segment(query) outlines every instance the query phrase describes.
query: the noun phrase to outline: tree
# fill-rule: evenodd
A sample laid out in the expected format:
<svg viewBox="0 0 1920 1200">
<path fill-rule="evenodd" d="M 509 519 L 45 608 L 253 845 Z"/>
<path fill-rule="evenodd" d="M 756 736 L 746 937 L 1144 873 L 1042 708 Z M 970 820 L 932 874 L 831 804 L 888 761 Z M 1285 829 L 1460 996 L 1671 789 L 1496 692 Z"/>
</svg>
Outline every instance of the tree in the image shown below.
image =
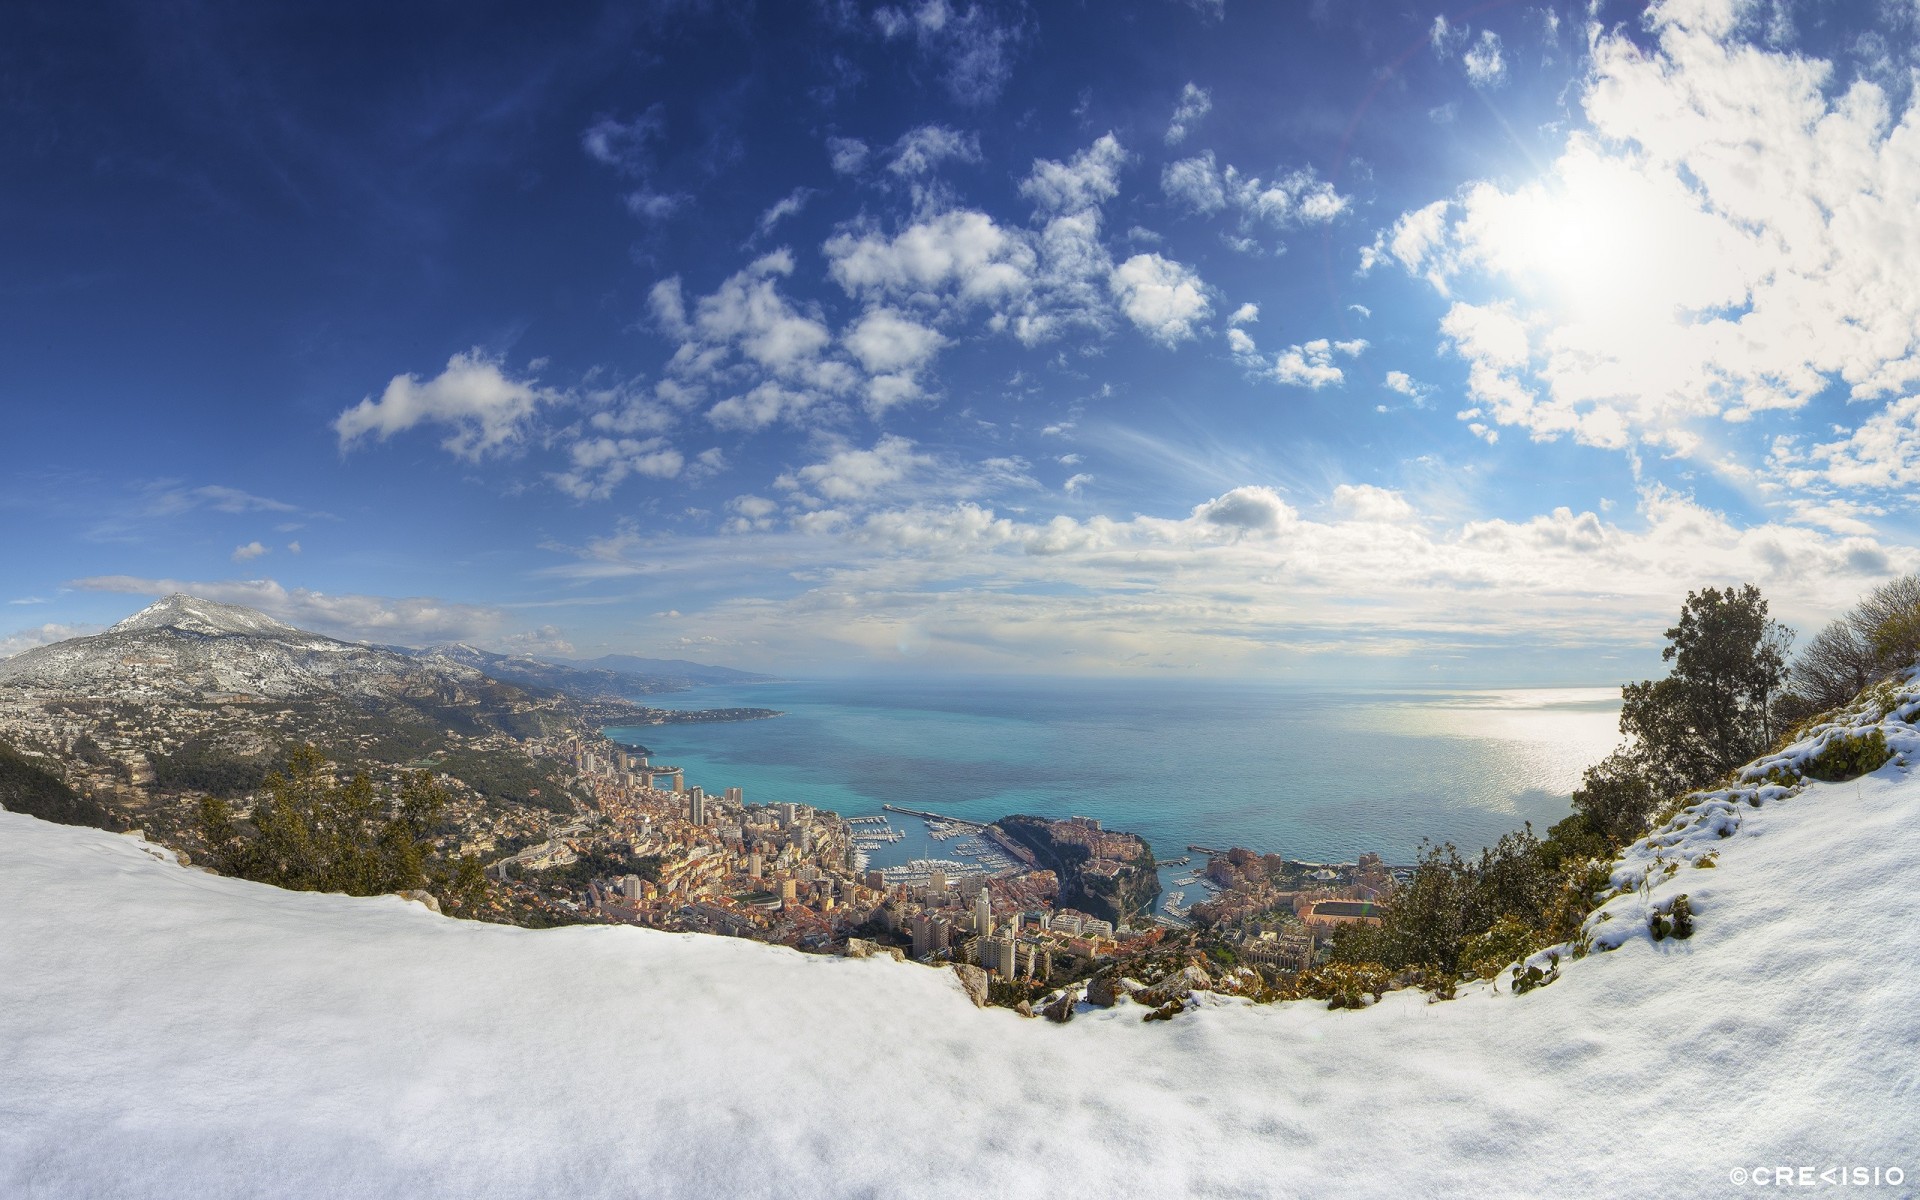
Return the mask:
<svg viewBox="0 0 1920 1200">
<path fill-rule="evenodd" d="M 469 856 L 451 861 L 435 854 L 433 837 L 442 820 L 447 798 L 427 771 L 405 777 L 397 804 L 389 806 L 378 799 L 364 773 L 339 783 L 319 750 L 306 745 L 291 752 L 286 773 L 271 773 L 249 819 L 237 819 L 226 801 L 210 795 L 200 802 L 200 827 L 214 865 L 220 872 L 296 890 L 334 891 L 363 896 L 422 888 L 433 893 L 447 912 L 471 913 L 485 900 L 486 884 L 479 862 Z"/>
<path fill-rule="evenodd" d="M 1882 678 L 1891 673 L 1914 665 L 1920 656 L 1920 576 L 1908 575 L 1891 581 L 1876 588 L 1860 601 L 1848 618 L 1872 650 L 1875 658 L 1875 678 Z"/>
<path fill-rule="evenodd" d="M 1853 615 L 1832 622 L 1809 642 L 1793 665 L 1790 677 L 1791 693 L 1804 703 L 1804 711 L 1796 708 L 1793 715 L 1802 717 L 1834 708 L 1851 700 L 1878 677 L 1879 657 L 1873 644 L 1871 630 L 1865 628 Z"/>
<path fill-rule="evenodd" d="M 1667 678 L 1625 686 L 1620 728 L 1636 745 L 1635 757 L 1687 788 L 1701 786 L 1767 750 L 1775 740 L 1777 719 L 1773 705 L 1785 679 L 1790 632 L 1768 617 L 1768 604 L 1753 584 L 1734 589 L 1709 588 L 1688 595 L 1678 624 L 1664 633 L 1669 642 L 1661 657 L 1675 665 Z"/>
</svg>

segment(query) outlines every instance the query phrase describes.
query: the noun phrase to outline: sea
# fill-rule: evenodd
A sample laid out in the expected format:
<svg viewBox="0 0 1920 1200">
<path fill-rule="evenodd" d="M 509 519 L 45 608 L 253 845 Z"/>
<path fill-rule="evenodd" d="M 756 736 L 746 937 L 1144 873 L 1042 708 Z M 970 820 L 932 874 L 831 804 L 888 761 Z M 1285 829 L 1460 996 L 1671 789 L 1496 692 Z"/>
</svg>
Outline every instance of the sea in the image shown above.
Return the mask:
<svg viewBox="0 0 1920 1200">
<path fill-rule="evenodd" d="M 1469 854 L 1530 821 L 1538 833 L 1565 815 L 1582 771 L 1618 742 L 1619 689 L 1592 687 L 1473 689 L 1340 690 L 1245 682 L 885 678 L 764 683 L 637 698 L 655 708 L 775 708 L 785 715 L 765 720 L 609 728 L 608 736 L 651 749 L 654 763 L 683 767 L 687 783 L 714 792 L 741 786 L 748 802 L 797 802 L 853 816 L 880 814 L 884 803 L 987 822 L 1017 812 L 1055 818 L 1081 814 L 1147 838 L 1160 858 L 1179 857 L 1190 846 L 1251 849 L 1309 861 L 1342 863 L 1371 850 L 1392 863 L 1412 863 L 1424 841 L 1451 842 Z M 934 853 L 917 821 L 893 816 L 894 825 L 914 834 L 885 858 Z"/>
</svg>

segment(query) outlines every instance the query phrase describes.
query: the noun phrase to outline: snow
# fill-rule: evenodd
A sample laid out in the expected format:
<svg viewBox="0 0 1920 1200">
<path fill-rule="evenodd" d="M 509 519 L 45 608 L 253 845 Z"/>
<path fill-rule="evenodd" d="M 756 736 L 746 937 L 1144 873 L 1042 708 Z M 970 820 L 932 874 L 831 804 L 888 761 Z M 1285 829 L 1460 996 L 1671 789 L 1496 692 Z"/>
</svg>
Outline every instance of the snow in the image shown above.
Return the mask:
<svg viewBox="0 0 1920 1200">
<path fill-rule="evenodd" d="M 1130 1000 L 1059 1026 L 968 1006 L 951 973 L 888 961 L 823 959 L 740 941 L 609 927 L 530 931 L 447 920 L 407 901 L 290 893 L 187 869 L 138 839 L 0 815 L 0 1195 L 13 1196 L 1169 1196 L 1746 1195 L 1734 1169 L 1896 1167 L 1913 1180 L 1873 1194 L 1912 1195 L 1920 1184 L 1920 781 L 1914 686 L 1878 717 L 1897 759 L 1862 781 L 1709 793 L 1622 860 L 1597 938 L 1619 948 L 1564 964 L 1558 981 L 1520 997 L 1473 987 L 1448 1004 L 1401 992 L 1360 1013 L 1216 1000 L 1166 1023 L 1145 1024 Z M 1644 912 L 1682 891 L 1694 900 L 1696 935 L 1653 942 Z"/>
<path fill-rule="evenodd" d="M 312 636 L 249 608 L 210 601 L 183 593 L 173 593 L 113 625 L 108 632 L 126 633 L 144 630 L 171 628 L 212 635 L 231 634 L 308 638 Z"/>
</svg>

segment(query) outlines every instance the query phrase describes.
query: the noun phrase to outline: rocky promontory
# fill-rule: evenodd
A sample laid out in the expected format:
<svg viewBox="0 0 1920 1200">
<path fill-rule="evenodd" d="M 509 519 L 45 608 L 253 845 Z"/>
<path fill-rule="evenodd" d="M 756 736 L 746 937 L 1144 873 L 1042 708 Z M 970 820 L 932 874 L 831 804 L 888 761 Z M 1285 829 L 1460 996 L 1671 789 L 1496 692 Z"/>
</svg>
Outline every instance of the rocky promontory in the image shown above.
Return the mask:
<svg viewBox="0 0 1920 1200">
<path fill-rule="evenodd" d="M 988 834 L 1030 866 L 1054 871 L 1060 880 L 1059 903 L 1107 920 L 1117 925 L 1128 923 L 1151 907 L 1161 891 L 1150 844 L 1138 835 L 1101 829 L 1099 821 L 1082 817 L 1054 820 L 1028 815 L 1012 815 L 989 827 Z"/>
</svg>

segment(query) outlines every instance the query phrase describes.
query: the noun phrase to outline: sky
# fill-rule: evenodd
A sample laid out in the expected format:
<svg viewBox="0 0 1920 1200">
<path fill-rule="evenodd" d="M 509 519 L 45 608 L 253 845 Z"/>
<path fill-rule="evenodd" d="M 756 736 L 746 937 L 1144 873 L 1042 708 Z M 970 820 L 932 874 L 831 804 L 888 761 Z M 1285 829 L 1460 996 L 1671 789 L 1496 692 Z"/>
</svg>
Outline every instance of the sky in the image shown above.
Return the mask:
<svg viewBox="0 0 1920 1200">
<path fill-rule="evenodd" d="M 875 671 L 1183 675 L 1326 681 L 1612 683 L 1658 671 L 1660 636 L 1690 589 L 1752 580 L 1805 635 L 1879 581 L 1920 568 L 1920 120 L 1913 112 L 1920 4 L 1804 0 L 1472 5 L 1145 0 L 1127 4 L 799 1 L 779 4 L 11 5 L 0 18 L 0 384 L 8 465 L 0 483 L 0 653 L 102 628 L 160 595 L 181 589 L 345 637 L 586 657 L 615 652 L 684 657 L 796 675 Z"/>
</svg>

